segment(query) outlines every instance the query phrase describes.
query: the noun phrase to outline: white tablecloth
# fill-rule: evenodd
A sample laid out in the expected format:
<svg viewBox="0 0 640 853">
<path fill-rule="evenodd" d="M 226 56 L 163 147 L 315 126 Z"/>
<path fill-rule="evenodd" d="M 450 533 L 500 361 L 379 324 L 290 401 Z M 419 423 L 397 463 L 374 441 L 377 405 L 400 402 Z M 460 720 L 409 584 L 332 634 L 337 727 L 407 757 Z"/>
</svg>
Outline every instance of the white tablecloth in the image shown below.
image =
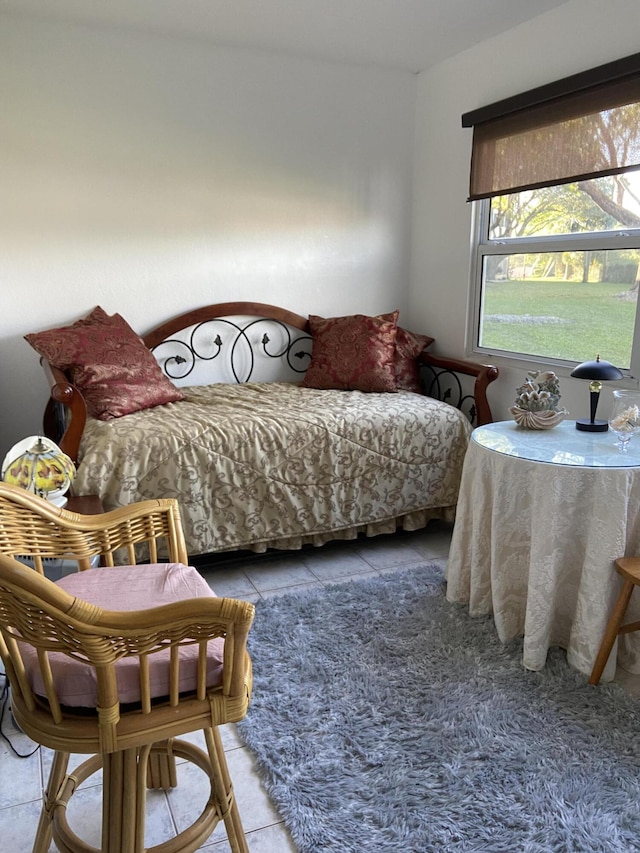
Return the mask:
<svg viewBox="0 0 640 853">
<path fill-rule="evenodd" d="M 465 461 L 447 571 L 447 600 L 468 605 L 471 615 L 493 614 L 501 641 L 524 635 L 523 665 L 535 671 L 544 667 L 548 649 L 556 644 L 567 650 L 568 661 L 584 673 L 590 673 L 609 616 L 621 584 L 612 562 L 617 556 L 640 554 L 640 438 L 629 455 L 618 453 L 612 433 L 580 434 L 572 420 L 544 433 L 525 431 L 508 421 L 475 430 Z M 640 674 L 640 632 L 620 638 L 603 674 L 604 681 L 614 678 L 616 659 L 624 669 Z M 635 592 L 626 621 L 640 618 L 640 593 Z"/>
</svg>

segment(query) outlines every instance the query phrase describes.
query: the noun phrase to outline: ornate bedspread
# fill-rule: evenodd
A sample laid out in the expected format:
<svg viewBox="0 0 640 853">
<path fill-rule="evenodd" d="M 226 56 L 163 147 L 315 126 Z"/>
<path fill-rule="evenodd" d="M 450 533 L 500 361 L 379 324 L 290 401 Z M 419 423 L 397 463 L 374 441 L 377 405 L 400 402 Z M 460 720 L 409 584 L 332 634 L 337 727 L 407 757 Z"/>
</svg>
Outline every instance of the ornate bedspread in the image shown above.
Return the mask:
<svg viewBox="0 0 640 853">
<path fill-rule="evenodd" d="M 462 465 L 471 429 L 468 419 L 452 406 L 412 393 L 371 394 L 302 388 L 293 383 L 214 384 L 184 389 L 188 399 L 107 421 L 89 421 L 83 437 L 75 492 L 100 494 L 107 510 L 147 498 L 174 497 L 180 502 L 189 554 L 249 548 L 260 552 L 268 547 L 297 548 L 308 541 L 317 544 L 333 539 L 354 537 L 361 529 L 370 533 L 396 530 L 397 524 L 416 530 L 433 517 L 451 518 L 456 504 Z"/>
</svg>

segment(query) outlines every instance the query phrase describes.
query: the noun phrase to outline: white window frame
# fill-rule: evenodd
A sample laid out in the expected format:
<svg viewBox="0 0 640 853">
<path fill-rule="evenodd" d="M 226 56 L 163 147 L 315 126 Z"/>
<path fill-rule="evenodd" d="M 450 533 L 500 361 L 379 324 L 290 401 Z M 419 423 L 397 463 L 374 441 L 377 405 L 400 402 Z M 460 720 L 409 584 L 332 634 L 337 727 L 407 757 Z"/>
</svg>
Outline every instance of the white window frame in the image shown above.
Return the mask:
<svg viewBox="0 0 640 853">
<path fill-rule="evenodd" d="M 531 355 L 513 351 L 495 350 L 479 345 L 482 299 L 482 279 L 483 257 L 493 255 L 537 253 L 543 251 L 573 251 L 640 248 L 640 229 L 624 229 L 603 232 L 555 235 L 540 237 L 488 239 L 491 198 L 472 202 L 473 210 L 472 214 L 470 279 L 465 350 L 467 356 L 489 359 L 494 363 L 514 366 L 528 370 L 545 366 L 553 369 L 560 375 L 567 375 L 576 366 L 576 362 Z M 634 326 L 630 368 L 621 372 L 637 386 L 640 375 L 640 301 L 639 297 Z"/>
</svg>

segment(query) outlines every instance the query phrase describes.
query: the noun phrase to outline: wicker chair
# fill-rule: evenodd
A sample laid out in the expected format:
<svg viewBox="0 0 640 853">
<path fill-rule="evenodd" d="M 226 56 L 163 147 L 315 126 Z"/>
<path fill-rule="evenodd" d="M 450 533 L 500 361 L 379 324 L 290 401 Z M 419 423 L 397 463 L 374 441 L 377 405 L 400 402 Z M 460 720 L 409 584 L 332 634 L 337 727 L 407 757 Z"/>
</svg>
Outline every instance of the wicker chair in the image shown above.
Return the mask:
<svg viewBox="0 0 640 853">
<path fill-rule="evenodd" d="M 76 787 L 102 767 L 103 773 L 102 853 L 143 853 L 146 787 L 167 788 L 177 785 L 175 756 L 194 762 L 209 777 L 211 793 L 200 815 L 187 830 L 151 849 L 169 853 L 197 850 L 223 819 L 233 853 L 248 852 L 217 726 L 242 719 L 249 704 L 252 666 L 245 647 L 255 608 L 247 602 L 215 597 L 195 570 L 181 563 L 187 563 L 177 502 L 170 500 L 149 501 L 100 515 L 82 516 L 58 508 L 22 490 L 0 483 L 0 652 L 12 690 L 12 710 L 18 725 L 35 741 L 55 751 L 33 849 L 35 853 L 46 853 L 52 838 L 60 850 L 81 853 L 94 851 L 69 828 L 65 809 Z M 106 567 L 74 573 L 54 583 L 43 576 L 42 559 L 74 556 L 82 569 L 98 553 Z M 152 565 L 135 565 L 134 544 L 144 542 L 149 547 Z M 204 734 L 206 752 L 191 743 L 173 738 L 200 729 Z M 164 541 L 173 564 L 154 564 L 159 539 Z M 125 547 L 133 565 L 113 567 L 114 551 Z M 70 774 L 68 770 L 70 753 L 92 755 Z M 34 556 L 34 570 L 11 558 L 16 555 Z M 125 604 L 111 610 L 103 606 L 119 596 Z M 79 682 L 95 694 L 89 701 L 78 687 Z M 163 604 L 155 606 L 157 589 Z"/>
</svg>

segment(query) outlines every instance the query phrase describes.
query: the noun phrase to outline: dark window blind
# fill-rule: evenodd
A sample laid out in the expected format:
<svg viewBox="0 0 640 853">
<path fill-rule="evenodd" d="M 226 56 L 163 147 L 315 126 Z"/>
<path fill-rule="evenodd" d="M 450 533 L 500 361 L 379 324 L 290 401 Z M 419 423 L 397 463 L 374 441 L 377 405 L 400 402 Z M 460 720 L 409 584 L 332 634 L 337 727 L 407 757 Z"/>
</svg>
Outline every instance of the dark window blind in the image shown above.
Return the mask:
<svg viewBox="0 0 640 853">
<path fill-rule="evenodd" d="M 640 168 L 640 54 L 636 54 L 462 115 L 463 127 L 473 127 L 469 201 L 546 186 L 592 179 Z"/>
</svg>

